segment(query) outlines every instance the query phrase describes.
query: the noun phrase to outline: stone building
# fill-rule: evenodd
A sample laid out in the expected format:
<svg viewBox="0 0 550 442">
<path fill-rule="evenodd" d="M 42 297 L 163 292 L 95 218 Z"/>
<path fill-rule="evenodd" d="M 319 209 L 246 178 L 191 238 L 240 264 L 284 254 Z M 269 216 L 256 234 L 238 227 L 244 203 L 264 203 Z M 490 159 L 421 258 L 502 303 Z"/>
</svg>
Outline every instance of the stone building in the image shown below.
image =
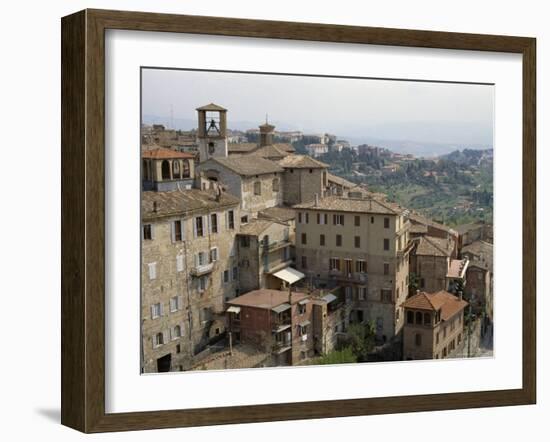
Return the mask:
<svg viewBox="0 0 550 442">
<path fill-rule="evenodd" d="M 410 211 L 409 218 L 411 222 L 411 233 L 413 237 L 427 236 L 445 239 L 452 239 L 455 245 L 454 256 L 457 256 L 458 250 L 458 233 L 453 229 L 445 225 L 432 220 L 414 211 Z"/>
<path fill-rule="evenodd" d="M 274 162 L 255 155 L 244 155 L 246 156 L 223 158 L 213 158 L 202 163 L 198 167 L 201 177 L 203 186 L 209 186 L 211 182 L 223 185 L 229 193 L 240 199 L 242 216 L 250 219 L 256 216 L 258 212 L 267 208 L 281 205 L 283 201 L 283 195 L 284 191 L 282 182 L 284 170 Z"/>
<path fill-rule="evenodd" d="M 224 158 L 228 156 L 227 123 L 227 109 L 213 103 L 210 104 L 197 108 L 198 116 L 198 132 L 197 136 L 198 140 L 200 160 L 201 163 L 211 158 Z"/>
<path fill-rule="evenodd" d="M 372 199 L 341 198 L 332 196 L 294 206 L 297 213 L 296 236 L 296 266 L 318 287 L 342 286 L 348 299 L 353 300 L 352 320 L 358 322 L 372 321 L 376 327 L 377 337 L 383 341 L 389 340 L 399 333 L 403 324 L 402 305 L 408 294 L 409 254 L 410 249 L 408 231 L 410 224 L 406 217 L 406 212 L 398 206 Z"/>
<path fill-rule="evenodd" d="M 335 287 L 329 291 L 320 290 L 312 299 L 313 330 L 314 348 L 316 355 L 323 355 L 338 349 L 339 339 L 346 334 L 349 324 L 351 304 L 346 302 L 344 291 L 339 287 Z"/>
<path fill-rule="evenodd" d="M 281 281 L 273 274 L 287 267 L 292 263 L 291 256 L 290 228 L 287 224 L 265 219 L 254 219 L 247 224 L 243 225 L 238 234 L 238 244 L 240 288 L 243 293 L 262 288 L 275 289 L 281 289 Z"/>
<path fill-rule="evenodd" d="M 403 330 L 403 352 L 405 360 L 430 359 L 442 359 L 454 355 L 463 343 L 464 337 L 464 310 L 468 303 L 461 298 L 444 291 L 430 293 L 420 292 L 407 299 L 403 305 L 406 320 Z"/>
<path fill-rule="evenodd" d="M 274 366 L 296 365 L 314 356 L 314 348 L 312 330 L 312 306 L 310 296 L 304 293 L 264 289 L 260 289 L 245 294 L 231 300 L 227 312 L 227 322 L 232 341 L 254 346 L 260 351 L 272 353 L 272 361 Z"/>
<path fill-rule="evenodd" d="M 193 357 L 224 332 L 223 316 L 224 304 L 238 294 L 238 264 L 235 240 L 240 224 L 239 199 L 226 193 L 190 189 L 183 191 L 161 192 L 142 192 L 142 261 L 141 265 L 142 301 L 142 372 L 150 372 L 183 370 L 188 369 Z"/>
<path fill-rule="evenodd" d="M 191 188 L 193 184 L 195 172 L 194 155 L 186 152 L 181 152 L 158 146 L 154 146 L 142 151 L 142 185 L 144 191 L 152 190 L 159 191 L 171 191 L 173 190 Z"/>
<path fill-rule="evenodd" d="M 304 203 L 314 200 L 316 195 L 322 197 L 328 184 L 327 173 L 328 165 L 305 155 L 289 155 L 278 162 L 278 165 L 284 169 L 283 188 L 283 200 L 284 204 L 289 205 Z"/>
<path fill-rule="evenodd" d="M 484 312 L 488 315 L 489 319 L 493 319 L 493 244 L 483 241 L 474 241 L 474 242 L 462 248 L 461 256 L 469 260 L 469 266 L 466 275 L 466 285 L 465 296 L 471 303 L 474 310 L 479 313 Z"/>
<path fill-rule="evenodd" d="M 418 279 L 418 288 L 423 291 L 434 292 L 447 289 L 447 278 L 455 250 L 455 242 L 449 237 L 446 239 L 428 236 L 421 236 L 413 240 L 413 247 L 410 256 L 410 272 L 415 274 Z"/>
<path fill-rule="evenodd" d="M 477 241 L 484 241 L 489 243 L 493 243 L 493 228 L 492 224 L 487 223 L 483 222 L 474 222 L 476 223 L 465 224 L 458 226 L 455 228 L 458 234 L 459 240 L 459 248 L 464 247 Z"/>
</svg>

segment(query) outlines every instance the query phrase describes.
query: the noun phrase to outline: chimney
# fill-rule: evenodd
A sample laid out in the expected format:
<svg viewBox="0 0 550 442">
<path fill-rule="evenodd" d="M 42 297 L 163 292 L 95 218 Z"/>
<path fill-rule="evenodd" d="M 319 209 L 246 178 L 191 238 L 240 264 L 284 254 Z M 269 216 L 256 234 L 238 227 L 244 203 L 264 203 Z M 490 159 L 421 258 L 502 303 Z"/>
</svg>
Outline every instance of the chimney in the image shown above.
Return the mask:
<svg viewBox="0 0 550 442">
<path fill-rule="evenodd" d="M 420 291 L 418 288 L 416 291 L 416 294 L 419 294 L 420 292 Z"/>
</svg>

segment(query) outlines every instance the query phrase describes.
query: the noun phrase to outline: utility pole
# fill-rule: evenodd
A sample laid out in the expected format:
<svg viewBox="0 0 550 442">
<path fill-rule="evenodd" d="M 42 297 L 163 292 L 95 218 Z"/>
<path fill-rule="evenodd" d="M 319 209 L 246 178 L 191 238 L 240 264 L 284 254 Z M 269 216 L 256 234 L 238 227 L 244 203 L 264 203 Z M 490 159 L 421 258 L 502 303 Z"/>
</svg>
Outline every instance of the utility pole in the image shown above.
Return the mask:
<svg viewBox="0 0 550 442">
<path fill-rule="evenodd" d="M 470 302 L 469 306 L 468 315 L 468 340 L 467 353 L 467 357 L 470 358 L 471 356 L 471 331 L 472 311 L 472 307 Z"/>
</svg>

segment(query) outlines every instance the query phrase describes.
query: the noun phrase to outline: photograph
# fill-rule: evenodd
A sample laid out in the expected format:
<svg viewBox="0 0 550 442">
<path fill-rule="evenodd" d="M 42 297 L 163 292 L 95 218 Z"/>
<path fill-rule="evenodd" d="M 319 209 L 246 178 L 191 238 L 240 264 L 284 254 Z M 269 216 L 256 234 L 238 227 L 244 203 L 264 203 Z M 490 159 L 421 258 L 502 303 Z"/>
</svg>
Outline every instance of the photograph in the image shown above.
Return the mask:
<svg viewBox="0 0 550 442">
<path fill-rule="evenodd" d="M 318 75 L 165 68 L 141 67 L 140 175 L 141 179 L 141 348 L 136 348 L 142 374 L 195 371 L 398 362 L 460 358 L 490 358 L 494 357 L 493 228 L 494 84 Z"/>
</svg>

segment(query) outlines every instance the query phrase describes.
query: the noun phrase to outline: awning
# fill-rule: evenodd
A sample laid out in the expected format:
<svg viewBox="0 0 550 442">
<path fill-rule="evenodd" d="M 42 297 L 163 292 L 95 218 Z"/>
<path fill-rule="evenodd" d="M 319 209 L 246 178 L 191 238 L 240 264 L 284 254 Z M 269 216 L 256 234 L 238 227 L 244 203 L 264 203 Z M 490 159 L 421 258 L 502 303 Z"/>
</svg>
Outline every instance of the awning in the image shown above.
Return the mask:
<svg viewBox="0 0 550 442">
<path fill-rule="evenodd" d="M 239 314 L 241 310 L 241 307 L 237 306 L 230 306 L 227 310 L 228 313 L 232 313 Z"/>
<path fill-rule="evenodd" d="M 308 324 L 309 326 L 311 322 L 308 320 L 306 320 L 299 324 L 299 326 L 304 327 L 308 326 Z"/>
<path fill-rule="evenodd" d="M 291 325 L 289 324 L 283 324 L 285 325 L 280 325 L 278 326 L 274 329 L 273 330 L 274 333 L 279 333 L 291 327 Z"/>
<path fill-rule="evenodd" d="M 273 276 L 274 276 L 290 284 L 292 284 L 300 280 L 305 277 L 305 275 L 297 270 L 290 267 L 288 267 L 273 274 Z"/>
<path fill-rule="evenodd" d="M 310 302 L 310 299 L 308 298 L 304 299 L 302 299 L 302 300 L 298 302 L 298 304 L 303 305 L 304 305 Z"/>
<path fill-rule="evenodd" d="M 326 301 L 328 303 L 332 302 L 338 299 L 337 296 L 336 296 L 332 294 L 328 294 L 324 296 L 323 297 L 322 299 Z"/>
<path fill-rule="evenodd" d="M 277 313 L 280 313 L 287 310 L 291 308 L 291 305 L 287 303 L 284 303 L 282 304 L 272 308 L 271 310 Z"/>
</svg>

